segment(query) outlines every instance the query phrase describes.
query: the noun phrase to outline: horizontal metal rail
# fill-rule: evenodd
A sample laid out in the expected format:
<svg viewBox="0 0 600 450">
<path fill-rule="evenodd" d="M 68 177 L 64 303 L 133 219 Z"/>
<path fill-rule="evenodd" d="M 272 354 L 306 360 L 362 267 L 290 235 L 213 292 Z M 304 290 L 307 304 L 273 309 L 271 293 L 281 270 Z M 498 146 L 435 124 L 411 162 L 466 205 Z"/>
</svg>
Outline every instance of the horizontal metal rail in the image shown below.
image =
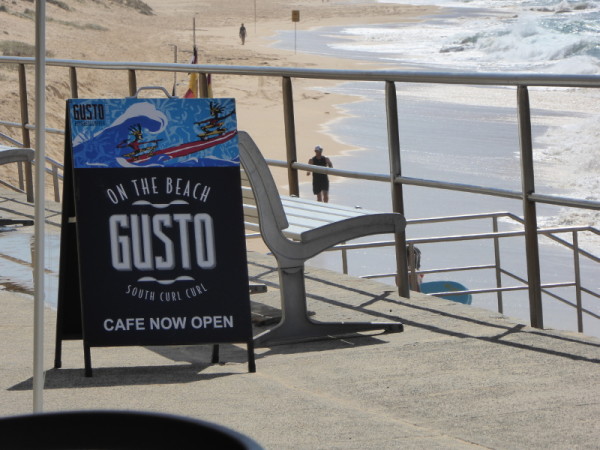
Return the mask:
<svg viewBox="0 0 600 450">
<path fill-rule="evenodd" d="M 550 296 L 568 306 L 581 310 L 581 312 L 585 313 L 591 317 L 598 319 L 600 319 L 600 315 L 592 311 L 574 303 L 567 300 L 547 290 L 548 288 L 555 287 L 575 286 L 576 283 L 558 283 L 553 285 L 546 284 L 542 286 L 545 294 Z M 514 279 L 523 283 L 527 283 L 526 280 L 511 273 L 503 269 L 500 269 L 504 274 Z M 600 295 L 588 289 L 581 287 L 579 288 L 583 291 L 584 290 L 590 295 L 600 299 Z M 580 331 L 582 332 L 584 328 L 580 327 Z"/>
<path fill-rule="evenodd" d="M 525 231 L 507 231 L 505 232 L 495 232 L 479 233 L 459 235 L 454 235 L 438 237 L 426 237 L 409 239 L 406 241 L 415 244 L 420 244 L 461 241 L 497 238 L 517 237 L 521 237 L 525 235 Z M 333 251 L 343 249 L 349 250 L 373 248 L 384 247 L 394 245 L 394 241 L 390 240 L 376 241 L 361 243 L 353 243 L 339 244 L 335 247 L 326 251 Z M 597 232 L 597 230 L 591 227 L 555 227 L 555 228 L 538 229 L 539 234 L 547 235 L 558 233 L 564 233 L 576 231 L 580 232 L 587 231 Z M 587 252 L 581 251 L 583 256 L 587 256 L 592 260 L 600 261 L 599 258 Z"/>
<path fill-rule="evenodd" d="M 24 147 L 23 144 L 7 135 L 3 133 L 0 133 L 0 138 L 5 140 L 12 144 L 13 145 L 19 147 Z M 3 123 L 1 122 L 0 122 L 1 125 Z"/>
<path fill-rule="evenodd" d="M 422 270 L 411 270 L 412 276 L 480 270 L 494 270 L 523 284 L 516 286 L 498 286 L 490 288 L 472 289 L 458 291 L 438 292 L 432 295 L 444 297 L 466 294 L 473 295 L 495 293 L 499 298 L 499 311 L 501 313 L 502 293 L 521 291 L 529 289 L 527 280 L 497 265 L 500 261 L 496 258 L 496 264 L 489 264 L 451 267 Z M 579 331 L 583 332 L 583 314 L 595 319 L 600 319 L 600 315 L 585 307 L 579 302 L 572 302 L 550 290 L 560 288 L 573 287 L 577 290 L 579 299 L 581 291 L 600 300 L 600 294 L 580 285 L 577 280 L 540 284 L 541 292 L 566 305 L 573 308 L 577 311 Z M 407 239 L 407 243 L 411 245 L 424 244 L 434 244 L 446 242 L 459 242 L 465 240 L 498 240 L 512 237 L 525 236 L 525 231 L 519 231 L 501 232 L 495 232 L 448 236 L 442 236 Z M 566 248 L 597 263 L 600 262 L 599 258 L 556 236 L 554 234 L 589 232 L 600 235 L 600 231 L 592 227 L 580 226 L 578 227 L 557 227 L 538 229 L 538 233 L 554 240 Z M 408 226 L 466 220 L 497 219 L 503 217 L 509 218 L 522 225 L 523 220 L 514 214 L 507 212 L 494 212 L 488 213 L 416 219 L 407 221 Z M 395 242 L 391 240 L 383 240 L 373 242 L 341 244 L 328 251 L 341 250 L 345 251 L 393 246 Z M 396 277 L 395 273 L 361 275 L 361 278 L 370 279 Z M 498 252 L 500 247 L 496 247 L 494 251 Z"/>
<path fill-rule="evenodd" d="M 286 142 L 286 161 L 269 160 L 270 166 L 286 168 L 288 175 L 290 194 L 298 194 L 298 169 L 357 179 L 389 183 L 392 190 L 392 211 L 404 213 L 402 187 L 411 185 L 520 200 L 523 204 L 524 219 L 508 215 L 524 227 L 524 231 L 498 232 L 494 223 L 494 233 L 486 233 L 406 240 L 403 233 L 396 234 L 395 241 L 386 241 L 386 245 L 395 244 L 398 263 L 397 273 L 402 275 L 399 287 L 402 295 L 408 295 L 406 281 L 403 277 L 406 272 L 405 244 L 460 241 L 479 239 L 493 239 L 496 247 L 501 239 L 524 235 L 529 283 L 529 303 L 532 314 L 530 322 L 533 327 L 543 327 L 540 293 L 545 290 L 539 281 L 539 251 L 536 239 L 541 234 L 572 250 L 575 256 L 576 286 L 578 295 L 577 308 L 581 310 L 580 294 L 589 292 L 578 281 L 578 257 L 584 256 L 598 262 L 599 258 L 579 248 L 576 234 L 583 231 L 598 233 L 596 229 L 576 227 L 552 228 L 538 231 L 535 204 L 541 203 L 572 208 L 600 210 L 599 201 L 540 194 L 534 191 L 534 177 L 532 155 L 531 117 L 527 87 L 600 88 L 600 75 L 478 73 L 408 71 L 330 70 L 290 68 L 178 64 L 174 63 L 112 62 L 46 59 L 47 68 L 66 68 L 69 72 L 71 97 L 78 98 L 77 69 L 127 71 L 130 96 L 137 92 L 136 72 L 141 71 L 180 73 L 199 73 L 202 81 L 199 92 L 206 92 L 206 74 L 262 77 L 276 77 L 282 79 L 283 124 Z M 518 124 L 522 190 L 518 191 L 411 177 L 401 173 L 396 83 L 443 84 L 478 86 L 516 86 L 516 124 Z M 385 84 L 385 107 L 388 124 L 388 150 L 390 161 L 390 172 L 385 174 L 322 168 L 297 162 L 292 85 L 292 78 L 362 82 L 380 82 Z M 26 148 L 31 146 L 30 133 L 36 126 L 29 122 L 26 74 L 26 67 L 35 65 L 35 58 L 0 56 L 0 64 L 16 64 L 19 74 L 19 95 L 21 102 L 21 123 L 1 121 L 0 126 L 20 128 Z M 46 161 L 46 170 L 52 173 L 57 198 L 61 167 L 56 161 Z M 567 241 L 555 235 L 555 233 L 573 232 L 573 244 Z M 340 247 L 344 252 L 357 248 L 366 248 L 364 244 L 348 244 Z M 464 220 L 462 217 L 428 219 L 444 221 Z M 64 134 L 63 130 L 48 128 L 47 133 Z M 499 264 L 497 256 L 496 271 L 499 277 Z M 495 221 L 498 216 L 486 215 Z M 412 221 L 413 225 L 427 221 Z"/>
<path fill-rule="evenodd" d="M 600 77 L 595 75 L 534 74 L 437 72 L 424 71 L 368 70 L 337 70 L 294 68 L 241 66 L 205 65 L 170 63 L 86 61 L 48 58 L 45 65 L 52 67 L 78 68 L 123 71 L 141 71 L 189 73 L 260 76 L 349 81 L 383 81 L 436 84 L 487 85 L 558 87 L 600 88 Z M 21 64 L 34 66 L 35 62 L 34 58 L 24 57 L 1 56 L 0 64 Z"/>
<path fill-rule="evenodd" d="M 17 128 L 22 129 L 22 128 L 33 131 L 36 129 L 35 125 L 29 124 L 23 124 L 15 122 L 5 121 L 0 121 L 0 125 L 8 127 Z M 47 127 L 44 129 L 49 133 L 63 135 L 66 133 L 63 129 L 58 129 Z"/>
<path fill-rule="evenodd" d="M 448 268 L 444 268 L 423 270 L 418 270 L 414 272 L 419 275 L 424 275 L 442 273 L 460 272 L 473 270 L 492 269 L 496 268 L 496 266 L 492 264 L 487 264 L 485 265 L 461 266 Z M 387 273 L 383 274 L 378 274 L 360 275 L 360 278 L 370 279 L 392 277 L 396 275 L 395 273 Z"/>
<path fill-rule="evenodd" d="M 457 183 L 437 181 L 403 176 L 394 178 L 394 183 L 399 184 L 434 188 L 500 197 L 515 199 L 523 199 L 523 194 L 519 191 L 509 190 Z M 383 182 L 390 182 L 390 175 L 320 167 L 296 162 L 291 164 L 291 168 L 342 177 L 349 178 Z M 531 194 L 526 197 L 537 202 L 562 206 L 576 207 L 588 209 L 600 210 L 600 201 L 585 200 L 567 197 L 538 194 Z M 270 164 L 282 167 L 287 167 L 287 163 L 283 161 L 276 161 L 270 160 Z"/>
</svg>

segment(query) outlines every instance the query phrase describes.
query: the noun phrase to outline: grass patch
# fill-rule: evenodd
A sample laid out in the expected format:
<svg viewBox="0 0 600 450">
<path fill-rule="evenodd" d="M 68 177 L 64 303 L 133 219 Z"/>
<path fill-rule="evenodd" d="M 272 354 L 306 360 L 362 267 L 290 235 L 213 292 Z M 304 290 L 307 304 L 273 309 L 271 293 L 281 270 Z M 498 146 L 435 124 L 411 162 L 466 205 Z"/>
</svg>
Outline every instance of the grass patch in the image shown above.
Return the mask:
<svg viewBox="0 0 600 450">
<path fill-rule="evenodd" d="M 31 9 L 27 8 L 26 8 L 21 15 L 23 17 L 33 20 L 35 19 L 35 11 Z"/>
<path fill-rule="evenodd" d="M 33 45 L 18 41 L 0 41 L 0 53 L 4 56 L 31 57 L 35 56 L 35 46 Z M 46 57 L 51 57 L 52 53 L 48 51 L 46 53 Z"/>
<path fill-rule="evenodd" d="M 154 13 L 151 7 L 142 0 L 113 0 L 114 3 L 117 3 L 122 5 L 133 9 L 145 15 L 153 15 Z"/>
<path fill-rule="evenodd" d="M 65 3 L 59 0 L 46 0 L 47 2 L 48 3 L 56 6 L 62 9 L 67 11 L 71 11 L 71 8 Z"/>
<path fill-rule="evenodd" d="M 0 41 L 0 51 L 3 56 L 15 56 L 30 57 L 35 55 L 35 46 L 23 42 L 15 41 Z"/>
<path fill-rule="evenodd" d="M 81 24 L 76 22 L 70 21 L 56 20 L 49 17 L 48 21 L 60 24 L 61 25 L 72 27 L 77 29 L 86 30 L 104 31 L 108 31 L 109 29 L 103 26 L 96 24 L 91 23 Z"/>
</svg>

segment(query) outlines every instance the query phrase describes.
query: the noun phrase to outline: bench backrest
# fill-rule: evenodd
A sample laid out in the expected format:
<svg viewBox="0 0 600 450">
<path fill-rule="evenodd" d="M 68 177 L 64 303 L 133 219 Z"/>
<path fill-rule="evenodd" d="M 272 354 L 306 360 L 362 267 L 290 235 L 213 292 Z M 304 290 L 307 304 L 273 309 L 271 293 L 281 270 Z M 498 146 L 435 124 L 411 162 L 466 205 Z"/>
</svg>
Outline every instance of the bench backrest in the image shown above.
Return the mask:
<svg viewBox="0 0 600 450">
<path fill-rule="evenodd" d="M 242 196 L 244 216 L 245 226 L 247 229 L 255 231 L 259 229 L 258 227 L 259 223 L 258 210 L 250 182 L 244 169 L 242 167 L 240 172 L 241 176 L 241 180 Z"/>
<path fill-rule="evenodd" d="M 243 185 L 245 176 L 249 182 L 252 190 L 243 189 L 244 204 L 251 203 L 255 203 L 251 200 L 255 199 L 258 218 L 262 227 L 266 224 L 275 224 L 277 231 L 281 232 L 289 226 L 278 191 L 268 166 L 256 144 L 248 134 L 248 133 L 239 130 L 238 135 L 240 158 L 244 171 L 242 178 Z M 251 217 L 257 217 L 246 208 L 245 213 Z"/>
</svg>

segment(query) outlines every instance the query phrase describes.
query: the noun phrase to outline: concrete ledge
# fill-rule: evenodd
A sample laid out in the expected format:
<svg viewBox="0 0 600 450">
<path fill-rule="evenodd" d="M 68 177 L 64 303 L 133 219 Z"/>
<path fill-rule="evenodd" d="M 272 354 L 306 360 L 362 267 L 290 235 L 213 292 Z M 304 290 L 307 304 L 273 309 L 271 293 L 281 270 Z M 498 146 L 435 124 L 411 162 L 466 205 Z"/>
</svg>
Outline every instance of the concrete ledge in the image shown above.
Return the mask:
<svg viewBox="0 0 600 450">
<path fill-rule="evenodd" d="M 92 409 L 130 409 L 174 413 L 216 422 L 248 435 L 268 449 L 295 448 L 395 449 L 406 448 L 595 448 L 600 434 L 600 377 L 600 340 L 572 333 L 535 330 L 492 312 L 419 294 L 407 299 L 400 298 L 389 285 L 310 268 L 307 272 L 309 306 L 316 320 L 387 320 L 400 318 L 406 328 L 402 334 L 378 334 L 257 349 L 257 373 L 247 373 L 245 346 L 221 346 L 221 364 L 210 365 L 211 346 L 92 348 L 94 378 L 84 378 L 82 341 L 65 341 L 63 348 L 63 369 L 52 369 L 54 346 L 54 312 L 46 311 L 46 389 L 44 395 L 45 410 Z M 30 412 L 32 408 L 32 298 L 0 290 L 0 336 L 2 340 L 0 404 L 4 415 Z M 253 281 L 267 284 L 268 292 L 251 297 L 264 313 L 278 307 L 278 278 L 273 258 L 252 253 L 249 268 Z"/>
</svg>

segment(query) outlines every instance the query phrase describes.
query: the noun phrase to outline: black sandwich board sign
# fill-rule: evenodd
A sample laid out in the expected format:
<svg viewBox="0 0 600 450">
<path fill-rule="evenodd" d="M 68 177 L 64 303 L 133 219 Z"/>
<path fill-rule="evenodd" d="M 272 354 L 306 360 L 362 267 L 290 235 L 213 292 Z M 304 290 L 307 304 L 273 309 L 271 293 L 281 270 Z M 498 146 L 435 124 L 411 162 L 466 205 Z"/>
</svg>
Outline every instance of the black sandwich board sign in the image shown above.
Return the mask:
<svg viewBox="0 0 600 450">
<path fill-rule="evenodd" d="M 67 102 L 65 153 L 65 172 L 55 367 L 61 367 L 61 344 L 63 339 L 84 339 L 86 376 L 91 376 L 90 347 L 238 343 L 247 343 L 249 370 L 255 371 L 242 203 L 235 105 L 234 99 L 144 99 L 132 97 L 123 99 L 72 99 Z"/>
</svg>

